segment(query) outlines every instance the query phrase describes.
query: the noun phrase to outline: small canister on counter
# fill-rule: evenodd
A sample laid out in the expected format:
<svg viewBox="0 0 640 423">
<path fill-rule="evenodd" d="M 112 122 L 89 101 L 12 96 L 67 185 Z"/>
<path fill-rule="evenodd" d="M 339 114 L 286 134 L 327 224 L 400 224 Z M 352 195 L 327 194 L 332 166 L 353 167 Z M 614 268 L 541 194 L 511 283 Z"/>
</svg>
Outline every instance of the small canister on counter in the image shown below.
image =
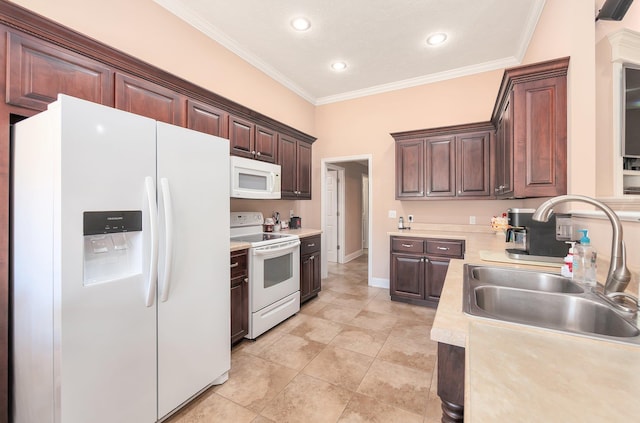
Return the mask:
<svg viewBox="0 0 640 423">
<path fill-rule="evenodd" d="M 291 217 L 290 220 L 289 225 L 290 229 L 297 229 L 301 228 L 301 218 L 299 217 L 293 216 L 295 217 Z"/>
</svg>

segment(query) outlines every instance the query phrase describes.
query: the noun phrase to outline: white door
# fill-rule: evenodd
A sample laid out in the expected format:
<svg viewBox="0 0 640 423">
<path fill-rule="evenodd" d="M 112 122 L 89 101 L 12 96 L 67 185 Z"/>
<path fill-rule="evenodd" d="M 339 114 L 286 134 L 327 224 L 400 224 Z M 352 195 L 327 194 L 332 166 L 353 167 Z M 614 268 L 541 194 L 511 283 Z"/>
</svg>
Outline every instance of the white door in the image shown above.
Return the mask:
<svg viewBox="0 0 640 423">
<path fill-rule="evenodd" d="M 230 297 L 229 284 L 230 276 L 228 243 L 229 235 L 229 140 L 158 122 L 158 199 L 160 236 L 158 294 L 158 419 L 163 417 L 230 369 Z"/>
<path fill-rule="evenodd" d="M 369 178 L 367 174 L 362 174 L 362 249 L 368 249 L 369 239 Z"/>
<path fill-rule="evenodd" d="M 338 176 L 338 170 L 328 169 L 327 168 L 325 186 L 325 200 L 326 209 L 325 212 L 326 232 L 327 254 L 327 262 L 338 262 Z"/>
</svg>

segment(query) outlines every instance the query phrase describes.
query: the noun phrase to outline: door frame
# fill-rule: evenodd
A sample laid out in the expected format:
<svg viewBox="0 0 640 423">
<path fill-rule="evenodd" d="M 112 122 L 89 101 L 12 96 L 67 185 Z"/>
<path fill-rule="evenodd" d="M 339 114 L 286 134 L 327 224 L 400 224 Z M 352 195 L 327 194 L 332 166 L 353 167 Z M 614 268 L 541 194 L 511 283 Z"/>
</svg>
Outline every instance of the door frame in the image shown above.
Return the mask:
<svg viewBox="0 0 640 423">
<path fill-rule="evenodd" d="M 373 163 L 371 154 L 335 157 L 321 159 L 321 227 L 323 231 L 323 238 L 326 233 L 326 226 L 324 209 L 326 205 L 325 192 L 325 185 L 327 168 L 332 165 L 337 166 L 344 162 L 367 161 L 369 178 L 368 195 L 369 224 L 367 229 L 369 242 L 368 261 L 368 285 L 373 287 L 372 280 L 372 261 L 374 245 L 371 241 L 372 237 L 372 226 L 371 211 L 373 208 Z M 326 278 L 328 274 L 326 247 L 326 242 L 323 242 L 322 267 L 322 278 Z M 339 219 L 339 227 L 344 228 L 344 212 L 341 212 Z M 344 204 L 344 197 L 340 203 Z M 344 240 L 341 245 L 341 249 L 344 245 Z"/>
<path fill-rule="evenodd" d="M 337 240 L 336 245 L 339 247 L 337 251 L 337 263 L 345 263 L 344 248 L 343 248 L 345 241 L 344 235 L 345 231 L 344 221 L 345 209 L 345 188 L 344 184 L 345 176 L 345 168 L 332 164 L 327 164 L 325 171 L 325 179 L 326 177 L 326 170 L 337 171 L 337 211 L 338 215 L 336 232 L 337 230 Z M 326 202 L 322 209 L 323 217 L 324 217 L 322 227 L 323 233 L 328 234 L 326 230 L 326 211 L 324 207 L 326 206 Z M 323 183 L 322 190 L 323 194 L 321 198 L 326 199 L 326 183 Z M 324 255 L 328 263 L 328 254 L 324 254 Z M 329 243 L 326 242 L 322 244 L 328 247 Z"/>
</svg>

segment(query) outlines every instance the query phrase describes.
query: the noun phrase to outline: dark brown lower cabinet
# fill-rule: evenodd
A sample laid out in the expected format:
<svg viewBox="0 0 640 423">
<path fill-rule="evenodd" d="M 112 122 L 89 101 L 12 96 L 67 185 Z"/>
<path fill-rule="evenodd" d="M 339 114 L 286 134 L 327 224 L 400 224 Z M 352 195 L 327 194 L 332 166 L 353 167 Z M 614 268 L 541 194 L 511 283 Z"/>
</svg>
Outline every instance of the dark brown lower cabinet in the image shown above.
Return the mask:
<svg viewBox="0 0 640 423">
<path fill-rule="evenodd" d="M 465 348 L 438 342 L 438 382 L 437 391 L 442 403 L 442 417 L 441 421 L 444 423 L 454 423 L 463 422 L 464 418 L 464 392 L 465 370 Z"/>
<path fill-rule="evenodd" d="M 464 257 L 465 240 L 459 240 L 405 237 L 391 237 L 390 291 L 391 300 L 406 302 L 413 304 L 434 307 L 438 304 L 446 276 L 450 259 Z"/>
<path fill-rule="evenodd" d="M 316 296 L 321 289 L 321 235 L 306 237 L 301 239 L 300 254 L 300 302 L 302 303 Z"/>
<path fill-rule="evenodd" d="M 231 342 L 232 345 L 242 340 L 248 333 L 249 314 L 248 299 L 249 295 L 247 257 L 248 259 L 247 249 L 231 253 L 230 259 L 231 275 L 230 300 Z"/>
</svg>

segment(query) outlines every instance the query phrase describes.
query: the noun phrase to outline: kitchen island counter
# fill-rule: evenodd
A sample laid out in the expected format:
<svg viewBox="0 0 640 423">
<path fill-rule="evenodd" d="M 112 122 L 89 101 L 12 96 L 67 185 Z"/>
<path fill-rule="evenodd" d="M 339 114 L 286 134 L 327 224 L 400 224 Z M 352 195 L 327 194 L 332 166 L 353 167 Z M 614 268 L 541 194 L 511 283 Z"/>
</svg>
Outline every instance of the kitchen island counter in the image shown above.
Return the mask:
<svg viewBox="0 0 640 423">
<path fill-rule="evenodd" d="M 468 316 L 462 312 L 463 294 L 463 268 L 466 263 L 559 272 L 559 266 L 545 267 L 483 261 L 480 256 L 482 250 L 500 251 L 505 248 L 504 238 L 492 234 L 451 232 L 450 236 L 460 236 L 468 243 L 464 260 L 451 260 L 442 294 L 431 332 L 431 339 L 441 343 L 465 349 L 464 415 L 466 421 L 475 422 L 502 421 L 574 421 L 578 422 L 603 421 L 635 421 L 640 415 L 640 402 L 636 399 L 640 388 L 640 347 L 636 346 L 599 340 L 558 332 Z M 599 264 L 599 281 L 609 268 Z M 630 292 L 635 293 L 638 288 L 630 288 Z"/>
</svg>

